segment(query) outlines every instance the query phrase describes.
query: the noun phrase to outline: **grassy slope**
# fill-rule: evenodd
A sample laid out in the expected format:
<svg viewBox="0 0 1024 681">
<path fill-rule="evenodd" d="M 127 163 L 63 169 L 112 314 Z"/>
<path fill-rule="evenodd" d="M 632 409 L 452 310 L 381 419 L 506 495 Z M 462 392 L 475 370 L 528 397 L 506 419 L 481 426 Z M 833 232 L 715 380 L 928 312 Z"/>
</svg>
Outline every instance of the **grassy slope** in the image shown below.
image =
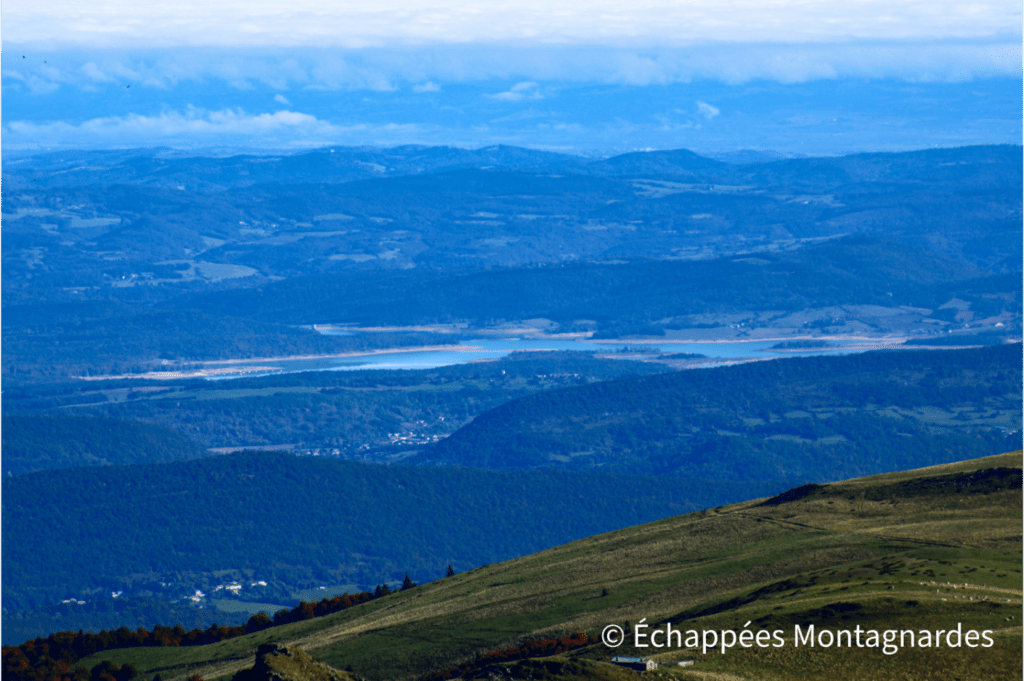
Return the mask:
<svg viewBox="0 0 1024 681">
<path fill-rule="evenodd" d="M 269 639 L 298 645 L 339 669 L 351 664 L 358 673 L 373 679 L 413 677 L 519 640 L 581 630 L 596 634 L 607 623 L 671 621 L 680 629 L 740 628 L 750 619 L 757 628 L 792 630 L 793 623 L 813 623 L 834 629 L 854 627 L 947 629 L 960 621 L 967 628 L 996 630 L 996 646 L 991 649 L 910 649 L 891 657 L 870 650 L 734 649 L 726 654 L 672 651 L 655 656 L 664 663 L 686 658 L 696 660 L 695 666 L 667 672 L 682 678 L 832 679 L 877 678 L 1010 678 L 1021 669 L 1021 491 L 1013 487 L 979 494 L 933 483 L 945 476 L 994 468 L 1022 468 L 1020 451 L 976 460 L 831 484 L 801 499 L 769 507 L 753 501 L 680 516 L 586 539 L 504 563 L 484 567 L 317 620 L 311 620 L 200 648 L 108 651 L 83 661 L 91 666 L 101 659 L 135 663 L 149 676 L 159 671 L 166 679 L 197 671 L 209 679 L 228 676 L 251 663 L 255 646 Z M 606 661 L 612 652 L 600 644 L 574 652 L 573 656 Z M 627 644 L 617 652 L 652 654 L 654 649 L 635 651 Z"/>
</svg>

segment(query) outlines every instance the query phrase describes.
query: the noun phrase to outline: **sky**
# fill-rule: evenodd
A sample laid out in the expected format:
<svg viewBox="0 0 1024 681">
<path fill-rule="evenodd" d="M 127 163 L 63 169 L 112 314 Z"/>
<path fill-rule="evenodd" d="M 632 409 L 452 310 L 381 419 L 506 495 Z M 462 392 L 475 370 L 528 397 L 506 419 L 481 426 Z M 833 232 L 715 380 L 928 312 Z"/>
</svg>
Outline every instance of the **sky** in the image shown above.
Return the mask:
<svg viewBox="0 0 1024 681">
<path fill-rule="evenodd" d="M 901 0 L 650 0 L 646 2 L 379 0 L 273 2 L 221 0 L 146 3 L 103 0 L 90 2 L 9 0 L 2 6 L 2 141 L 4 154 L 53 150 L 167 146 L 182 149 L 263 152 L 336 145 L 442 144 L 475 148 L 499 143 L 599 155 L 652 148 L 688 148 L 708 153 L 752 149 L 809 155 L 980 144 L 1021 143 L 1021 2 L 969 2 Z"/>
</svg>

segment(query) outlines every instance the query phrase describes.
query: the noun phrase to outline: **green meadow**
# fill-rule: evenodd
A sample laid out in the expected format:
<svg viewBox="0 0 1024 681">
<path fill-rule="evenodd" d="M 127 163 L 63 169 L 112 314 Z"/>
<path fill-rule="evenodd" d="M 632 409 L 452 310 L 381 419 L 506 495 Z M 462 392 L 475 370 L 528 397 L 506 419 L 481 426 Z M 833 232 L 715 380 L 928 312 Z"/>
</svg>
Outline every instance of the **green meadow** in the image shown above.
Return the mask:
<svg viewBox="0 0 1024 681">
<path fill-rule="evenodd" d="M 105 651 L 83 661 L 88 667 L 103 659 L 136 664 L 145 677 L 180 678 L 197 673 L 207 679 L 226 679 L 252 663 L 255 647 L 268 640 L 297 646 L 336 668 L 350 667 L 369 679 L 414 679 L 524 640 L 560 637 L 579 630 L 595 636 L 609 623 L 631 630 L 642 620 L 653 629 L 781 631 L 786 644 L 776 647 L 656 648 L 628 634 L 622 646 L 613 650 L 598 642 L 554 659 L 544 673 L 551 678 L 618 678 L 623 671 L 606 664 L 615 653 L 651 657 L 661 664 L 656 676 L 701 679 L 971 679 L 1016 677 L 1021 668 L 1021 452 L 964 462 L 803 488 L 774 497 L 700 511 L 585 539 L 511 561 L 482 567 L 329 615 L 198 648 L 143 648 Z M 793 628 L 904 630 L 949 631 L 959 623 L 963 630 L 991 631 L 992 647 L 905 646 L 890 656 L 878 648 L 795 646 Z M 523 662 L 505 664 L 527 672 Z"/>
</svg>

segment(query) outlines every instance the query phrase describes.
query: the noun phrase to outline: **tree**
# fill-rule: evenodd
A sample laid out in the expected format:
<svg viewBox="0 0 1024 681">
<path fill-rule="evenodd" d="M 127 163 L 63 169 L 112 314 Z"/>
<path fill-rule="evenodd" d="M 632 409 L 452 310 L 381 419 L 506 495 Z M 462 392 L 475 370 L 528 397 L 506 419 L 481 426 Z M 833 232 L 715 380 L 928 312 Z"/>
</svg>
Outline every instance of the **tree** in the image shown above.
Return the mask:
<svg viewBox="0 0 1024 681">
<path fill-rule="evenodd" d="M 116 681 L 130 681 L 140 675 L 137 668 L 134 664 L 128 663 L 123 666 L 120 669 L 115 675 Z"/>
<path fill-rule="evenodd" d="M 449 577 L 455 576 L 455 572 L 452 566 L 449 563 L 445 576 L 446 578 Z"/>
<path fill-rule="evenodd" d="M 265 612 L 258 612 L 249 619 L 246 625 L 246 629 L 247 633 L 251 633 L 263 630 L 273 625 L 272 619 Z"/>
<path fill-rule="evenodd" d="M 117 675 L 121 668 L 115 663 L 109 660 L 104 660 L 90 669 L 90 676 L 93 681 L 117 681 Z"/>
<path fill-rule="evenodd" d="M 418 585 L 412 581 L 407 571 L 405 575 L 401 589 L 403 591 L 413 588 Z"/>
</svg>

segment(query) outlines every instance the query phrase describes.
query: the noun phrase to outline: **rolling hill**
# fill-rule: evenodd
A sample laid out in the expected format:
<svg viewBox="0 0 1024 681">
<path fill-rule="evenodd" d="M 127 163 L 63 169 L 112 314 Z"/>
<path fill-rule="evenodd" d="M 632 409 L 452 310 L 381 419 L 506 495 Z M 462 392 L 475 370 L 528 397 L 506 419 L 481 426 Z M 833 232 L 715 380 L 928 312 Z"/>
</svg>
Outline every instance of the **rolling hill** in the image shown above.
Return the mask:
<svg viewBox="0 0 1024 681">
<path fill-rule="evenodd" d="M 709 479 L 780 479 L 820 481 L 936 464 L 1020 447 L 1020 344 L 1008 344 L 984 348 L 947 351 L 881 351 L 842 356 L 791 358 L 617 380 L 544 392 L 513 400 L 481 415 L 449 437 L 425 449 L 411 461 L 422 464 L 471 466 L 496 470 L 523 469 L 613 470 L 652 474 L 696 476 Z M 1011 420 L 998 423 L 985 419 L 999 410 Z"/>
<path fill-rule="evenodd" d="M 986 277 L 976 282 L 978 270 L 972 266 L 873 237 L 852 237 L 791 252 L 757 254 L 757 258 L 724 258 L 700 261 L 641 261 L 613 264 L 575 263 L 557 267 L 502 269 L 473 273 L 399 272 L 382 281 L 378 275 L 328 274 L 300 277 L 264 286 L 192 297 L 176 302 L 212 314 L 241 314 L 250 318 L 290 324 L 343 320 L 367 325 L 394 324 L 411 325 L 465 320 L 480 326 L 495 320 L 545 318 L 564 323 L 579 319 L 597 320 L 601 326 L 641 321 L 679 329 L 687 316 L 724 314 L 756 310 L 787 311 L 845 305 L 873 305 L 897 309 L 901 306 L 937 308 L 955 296 L 963 296 L 985 317 L 1013 308 L 1010 277 Z M 993 299 L 991 294 L 1009 294 L 1008 299 Z"/>
<path fill-rule="evenodd" d="M 281 626 L 199 648 L 138 648 L 102 651 L 81 661 L 87 668 L 104 659 L 136 665 L 143 675 L 177 679 L 196 672 L 208 679 L 226 679 L 252 665 L 256 647 L 268 641 L 303 648 L 322 661 L 372 679 L 451 678 L 507 678 L 517 670 L 548 674 L 542 678 L 614 677 L 609 661 L 612 654 L 641 655 L 661 662 L 661 675 L 683 679 L 800 679 L 1015 678 L 1021 670 L 1021 452 L 795 490 L 779 495 L 692 513 L 588 538 L 500 564 L 485 566 L 322 617 Z M 489 664 L 482 654 L 520 642 L 583 632 L 595 637 L 610 623 L 635 633 L 615 650 L 597 642 L 546 660 Z M 820 632 L 853 631 L 880 631 L 874 644 L 826 646 Z M 652 646 L 651 632 L 671 628 L 703 637 L 696 646 L 686 640 L 669 648 Z M 706 632 L 737 632 L 751 630 L 746 645 L 707 645 Z M 894 649 L 882 645 L 887 630 L 903 636 Z M 813 625 L 819 634 L 813 645 L 796 640 Z M 758 632 L 768 632 L 758 645 L 751 643 Z M 963 638 L 950 639 L 947 632 L 959 629 Z M 695 663 L 682 669 L 674 664 L 683 659 Z"/>
<path fill-rule="evenodd" d="M 193 459 L 209 455 L 206 450 L 185 436 L 169 428 L 139 421 L 58 414 L 46 415 L 4 415 L 2 421 L 3 474 L 9 476 L 49 469 L 88 466 L 164 462 Z"/>
<path fill-rule="evenodd" d="M 134 303 L 166 300 L 189 293 L 253 287 L 312 273 L 420 270 L 454 272 L 624 259 L 702 260 L 744 253 L 789 250 L 852 234 L 881 237 L 973 265 L 989 275 L 1019 270 L 1021 147 L 1004 146 L 793 160 L 739 166 L 713 161 L 684 150 L 628 155 L 596 161 L 507 147 L 473 152 L 451 148 L 325 151 L 278 158 L 162 158 L 151 152 L 97 155 L 93 158 L 20 159 L 13 169 L 5 167 L 4 239 L 4 303 L 119 299 Z"/>
<path fill-rule="evenodd" d="M 138 372 L 166 361 L 322 352 L 350 346 L 284 325 L 336 322 L 397 325 L 456 321 L 482 326 L 497 321 L 550 318 L 571 329 L 577 321 L 607 337 L 725 326 L 756 316 L 761 327 L 787 317 L 786 312 L 814 310 L 786 333 L 808 321 L 846 325 L 845 331 L 932 336 L 967 323 L 1016 338 L 1020 330 L 1021 147 L 995 146 L 780 161 L 739 165 L 710 160 L 685 150 L 630 154 L 598 160 L 507 147 L 467 150 L 449 148 L 329 149 L 281 157 L 194 158 L 159 149 L 21 158 L 4 169 L 3 281 L 5 381 L 27 382 L 78 375 Z M 897 330 L 861 310 L 835 310 L 843 305 L 885 308 L 914 318 Z M 394 335 L 372 339 L 376 348 L 402 345 Z"/>
<path fill-rule="evenodd" d="M 375 584 L 400 582 L 407 571 L 417 582 L 441 576 L 449 563 L 459 570 L 522 555 L 597 533 L 785 488 L 779 481 L 741 484 L 599 473 L 539 472 L 498 473 L 470 469 L 373 465 L 330 458 L 252 451 L 163 464 L 82 467 L 38 472 L 3 479 L 3 591 L 6 614 L 48 607 L 70 598 L 92 602 L 120 591 L 123 598 L 155 598 L 182 603 L 200 589 L 202 606 L 215 607 L 219 598 L 228 598 L 225 608 L 259 610 L 263 604 L 294 604 L 296 592 L 325 585 L 372 590 Z M 243 584 L 239 594 L 218 593 L 217 585 Z"/>
</svg>

